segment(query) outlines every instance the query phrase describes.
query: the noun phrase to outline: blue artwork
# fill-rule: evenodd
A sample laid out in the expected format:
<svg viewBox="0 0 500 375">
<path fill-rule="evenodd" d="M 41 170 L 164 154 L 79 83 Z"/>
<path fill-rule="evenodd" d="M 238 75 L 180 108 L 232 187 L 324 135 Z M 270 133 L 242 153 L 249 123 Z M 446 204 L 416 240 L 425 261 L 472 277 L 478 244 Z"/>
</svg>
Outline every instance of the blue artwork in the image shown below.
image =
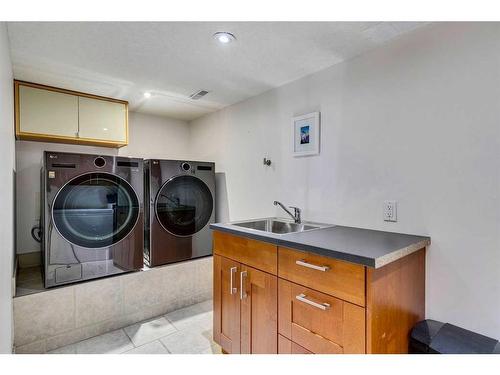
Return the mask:
<svg viewBox="0 0 500 375">
<path fill-rule="evenodd" d="M 311 126 L 308 125 L 300 127 L 300 144 L 309 144 L 310 140 L 310 127 Z"/>
</svg>

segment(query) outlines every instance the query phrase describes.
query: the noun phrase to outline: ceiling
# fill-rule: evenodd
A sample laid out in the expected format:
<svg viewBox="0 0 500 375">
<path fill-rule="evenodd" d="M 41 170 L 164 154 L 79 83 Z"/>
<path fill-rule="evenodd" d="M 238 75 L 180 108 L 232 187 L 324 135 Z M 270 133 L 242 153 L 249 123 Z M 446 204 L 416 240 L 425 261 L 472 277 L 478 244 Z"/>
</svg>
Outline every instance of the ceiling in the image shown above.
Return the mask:
<svg viewBox="0 0 500 375">
<path fill-rule="evenodd" d="M 328 67 L 362 53 L 426 24 L 415 22 L 119 22 L 8 22 L 14 78 L 127 100 L 132 111 L 154 114 L 188 121 Z M 227 45 L 221 45 L 211 37 L 216 31 L 230 31 L 238 40 Z M 189 99 L 189 95 L 201 89 L 208 90 L 209 94 L 197 101 Z M 152 92 L 150 99 L 144 99 L 143 92 Z"/>
</svg>

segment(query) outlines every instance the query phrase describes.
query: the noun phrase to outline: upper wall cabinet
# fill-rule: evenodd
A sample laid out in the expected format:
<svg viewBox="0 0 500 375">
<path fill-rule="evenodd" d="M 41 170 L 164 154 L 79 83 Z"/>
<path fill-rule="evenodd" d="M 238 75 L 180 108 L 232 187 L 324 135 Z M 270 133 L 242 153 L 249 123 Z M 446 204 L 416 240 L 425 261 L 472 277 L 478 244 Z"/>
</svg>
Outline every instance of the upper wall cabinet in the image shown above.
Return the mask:
<svg viewBox="0 0 500 375">
<path fill-rule="evenodd" d="M 79 137 L 87 139 L 92 139 L 118 142 L 119 144 L 127 143 L 127 110 L 126 105 L 120 103 L 95 99 L 84 97 L 79 97 Z"/>
<path fill-rule="evenodd" d="M 15 86 L 15 115 L 16 139 L 51 142 L 81 144 L 111 147 L 121 147 L 128 144 L 128 102 L 107 98 L 46 86 L 14 80 Z"/>
</svg>

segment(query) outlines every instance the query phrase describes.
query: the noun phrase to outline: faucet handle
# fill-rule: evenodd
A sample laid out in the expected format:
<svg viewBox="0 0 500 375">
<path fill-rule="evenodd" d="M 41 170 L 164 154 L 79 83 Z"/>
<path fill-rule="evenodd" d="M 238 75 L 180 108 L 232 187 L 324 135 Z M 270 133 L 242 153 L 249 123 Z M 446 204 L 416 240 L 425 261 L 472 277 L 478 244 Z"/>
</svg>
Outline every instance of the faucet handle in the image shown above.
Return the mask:
<svg viewBox="0 0 500 375">
<path fill-rule="evenodd" d="M 301 222 L 301 209 L 298 207 L 292 206 L 290 206 L 288 207 L 294 210 L 294 219 L 296 223 L 300 224 Z"/>
</svg>

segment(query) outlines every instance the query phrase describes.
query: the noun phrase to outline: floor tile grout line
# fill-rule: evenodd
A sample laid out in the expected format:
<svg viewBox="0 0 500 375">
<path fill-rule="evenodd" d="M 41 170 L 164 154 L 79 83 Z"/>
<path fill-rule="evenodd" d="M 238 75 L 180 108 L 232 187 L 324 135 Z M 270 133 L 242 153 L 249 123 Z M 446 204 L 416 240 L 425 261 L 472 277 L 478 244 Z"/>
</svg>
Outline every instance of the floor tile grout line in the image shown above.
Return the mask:
<svg viewBox="0 0 500 375">
<path fill-rule="evenodd" d="M 175 323 L 166 316 L 166 314 L 162 316 L 177 330 L 175 331 L 180 331 L 181 329 L 177 327 Z"/>
<path fill-rule="evenodd" d="M 176 330 L 165 335 L 158 338 L 157 340 L 162 341 L 160 340 L 166 337 L 171 336 L 173 334 L 181 332 L 181 330 L 176 329 Z"/>
<path fill-rule="evenodd" d="M 117 329 L 103 334 L 91 337 L 66 346 L 61 347 L 61 348 L 65 348 L 70 346 L 73 345 L 75 346 L 76 354 L 81 354 L 83 353 L 78 353 L 78 344 L 97 338 L 113 333 L 121 331 L 123 331 L 123 333 L 135 349 L 135 347 L 133 343 L 128 336 L 125 331 L 121 328 L 122 329 Z M 94 353 L 97 354 L 110 354 L 108 353 Z M 118 352 L 119 355 L 122 352 Z"/>
<path fill-rule="evenodd" d="M 152 318 L 141 321 L 122 328 L 132 343 L 135 347 L 139 347 L 150 343 L 160 339 L 167 336 L 171 334 L 179 331 L 166 317 L 162 316 L 158 316 Z M 168 334 L 152 340 L 141 344 L 142 345 L 136 345 L 133 340 L 131 336 L 127 333 L 126 328 L 137 325 L 139 325 L 161 319 L 162 318 L 163 318 L 173 327 L 175 331 Z"/>
<path fill-rule="evenodd" d="M 149 345 L 153 343 L 158 342 L 167 352 L 167 354 L 171 354 L 171 353 L 168 349 L 160 340 L 161 339 L 157 339 L 153 341 L 152 341 L 136 347 L 128 350 L 124 352 L 118 354 L 126 354 L 131 351 L 144 346 Z M 150 353 L 148 354 L 153 354 L 151 353 Z"/>
<path fill-rule="evenodd" d="M 125 329 L 126 328 L 128 327 L 123 327 L 125 328 L 121 328 L 125 333 L 126 337 L 127 336 L 134 346 L 134 348 L 137 347 L 130 336 Z"/>
<path fill-rule="evenodd" d="M 135 348 L 137 347 L 130 336 L 128 334 L 125 329 L 126 327 L 119 329 L 122 330 L 124 333 L 126 337 L 127 337 L 134 347 Z M 96 337 L 98 337 L 97 335 Z M 130 350 L 132 350 L 131 348 Z"/>
<path fill-rule="evenodd" d="M 161 339 L 156 340 L 160 342 L 159 343 L 166 349 L 169 354 L 172 354 L 168 348 L 161 340 Z"/>
</svg>

